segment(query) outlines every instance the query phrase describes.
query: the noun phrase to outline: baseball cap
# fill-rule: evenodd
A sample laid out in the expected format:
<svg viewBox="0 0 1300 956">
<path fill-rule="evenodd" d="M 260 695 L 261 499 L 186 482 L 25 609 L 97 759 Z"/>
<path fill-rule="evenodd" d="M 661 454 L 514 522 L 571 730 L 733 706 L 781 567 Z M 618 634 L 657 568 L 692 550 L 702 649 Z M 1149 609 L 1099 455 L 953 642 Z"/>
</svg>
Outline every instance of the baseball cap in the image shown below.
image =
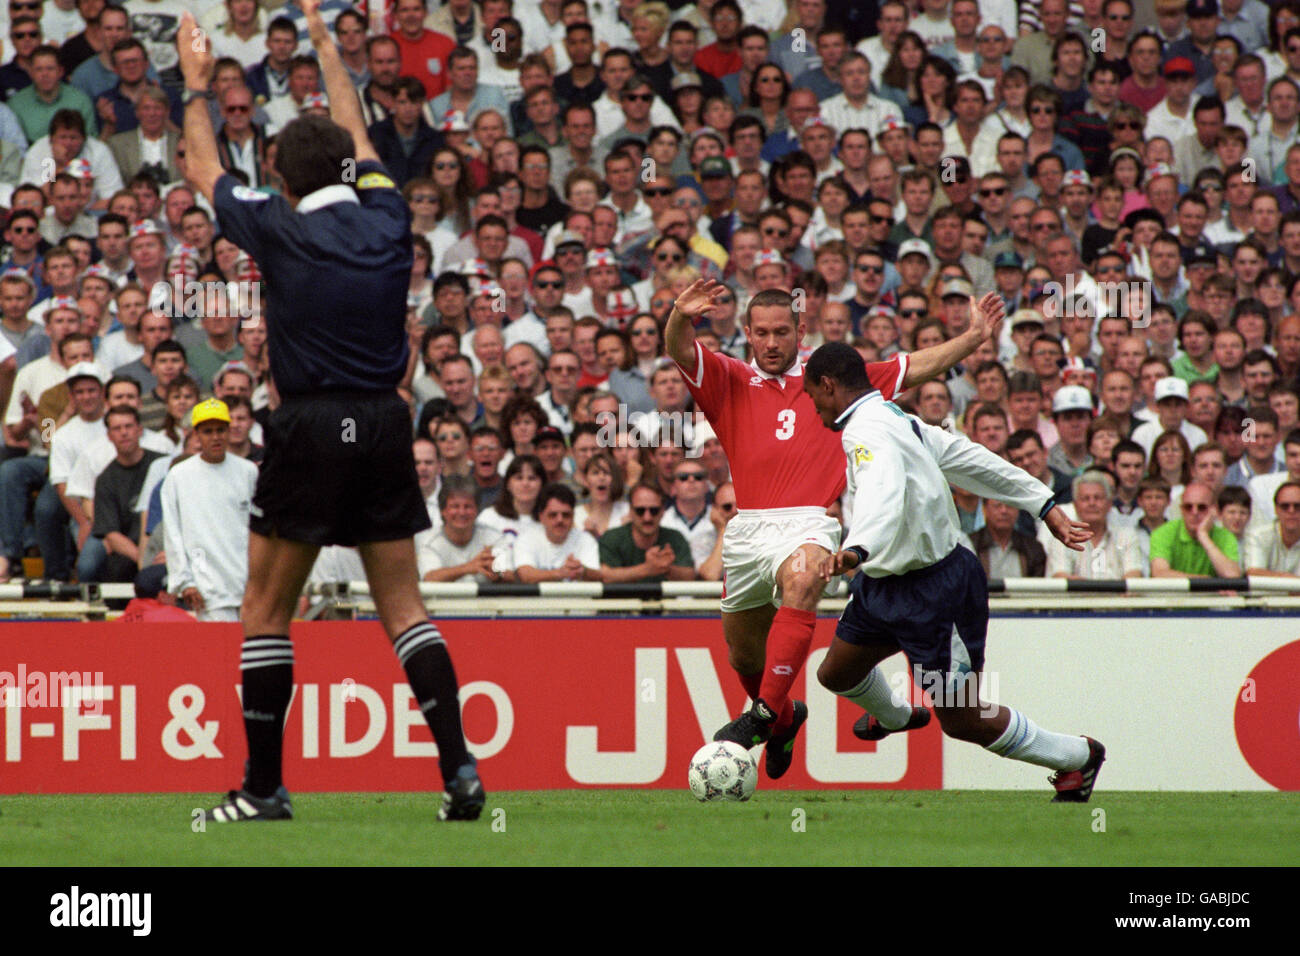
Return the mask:
<svg viewBox="0 0 1300 956">
<path fill-rule="evenodd" d="M 536 434 L 533 442 L 535 446 L 547 441 L 556 441 L 563 445 L 567 445 L 564 435 L 560 429 L 550 424 L 539 429 Z"/>
<path fill-rule="evenodd" d="M 675 92 L 682 89 L 691 88 L 702 88 L 703 84 L 702 80 L 698 73 L 691 71 L 675 74 L 671 80 L 670 87 L 671 91 Z"/>
<path fill-rule="evenodd" d="M 961 296 L 967 298 L 973 295 L 973 288 L 970 282 L 964 279 L 958 278 L 952 278 L 943 283 L 941 298 L 947 298 L 951 296 Z"/>
<path fill-rule="evenodd" d="M 149 236 L 163 236 L 162 231 L 153 220 L 146 219 L 135 222 L 130 228 L 129 241 L 133 241 L 137 238 Z"/>
<path fill-rule="evenodd" d="M 934 260 L 930 245 L 925 240 L 912 238 L 905 240 L 898 246 L 897 255 L 899 262 L 908 255 L 917 254 L 924 256 L 930 265 L 934 266 Z"/>
<path fill-rule="evenodd" d="M 19 279 L 24 281 L 31 287 L 33 294 L 38 290 L 34 279 L 24 269 L 17 267 L 11 267 L 4 272 L 0 277 L 8 280 Z"/>
<path fill-rule="evenodd" d="M 879 136 L 886 132 L 899 130 L 906 131 L 910 129 L 909 125 L 903 120 L 897 117 L 891 116 L 882 122 L 879 126 L 877 136 Z"/>
<path fill-rule="evenodd" d="M 96 278 L 107 282 L 111 285 L 116 286 L 109 271 L 103 264 L 96 263 L 87 267 L 83 272 L 81 276 L 81 281 L 91 278 Z"/>
<path fill-rule="evenodd" d="M 304 98 L 299 111 L 304 111 L 311 108 L 328 109 L 328 101 L 326 97 L 323 93 L 316 92 L 307 94 Z"/>
<path fill-rule="evenodd" d="M 491 271 L 486 262 L 481 259 L 469 259 L 463 263 L 460 271 L 461 275 L 468 276 L 489 276 Z"/>
<path fill-rule="evenodd" d="M 1088 173 L 1083 170 L 1068 170 L 1065 174 L 1062 183 L 1063 187 L 1070 186 L 1083 186 L 1091 188 L 1091 179 Z"/>
<path fill-rule="evenodd" d="M 1219 8 L 1217 0 L 1189 0 L 1186 9 L 1186 13 L 1189 18 L 1192 18 L 1216 16 L 1219 12 Z"/>
<path fill-rule="evenodd" d="M 755 257 L 753 266 L 754 270 L 763 265 L 776 265 L 783 266 L 786 264 L 784 259 L 779 252 L 775 250 L 766 249 L 759 252 Z"/>
<path fill-rule="evenodd" d="M 700 166 L 700 175 L 701 179 L 732 177 L 732 168 L 730 163 L 726 158 L 718 156 L 711 156 L 704 159 Z"/>
<path fill-rule="evenodd" d="M 806 131 L 815 127 L 822 127 L 833 130 L 829 123 L 819 115 L 815 114 L 806 119 L 802 125 L 801 131 Z"/>
<path fill-rule="evenodd" d="M 1005 251 L 1000 253 L 995 257 L 994 264 L 994 269 L 1009 268 L 1023 270 L 1024 266 L 1023 260 L 1019 254 L 1013 251 Z"/>
<path fill-rule="evenodd" d="M 1090 358 L 1074 356 L 1069 358 L 1062 358 L 1058 363 L 1060 369 L 1062 374 L 1070 372 L 1078 372 L 1091 375 L 1095 377 L 1097 373 L 1095 364 Z"/>
<path fill-rule="evenodd" d="M 102 385 L 107 381 L 107 375 L 99 366 L 92 362 L 78 362 L 69 368 L 65 377 L 65 382 L 70 386 L 75 379 L 84 378 L 93 378 Z"/>
<path fill-rule="evenodd" d="M 1188 384 L 1183 380 L 1175 376 L 1169 376 L 1156 381 L 1154 395 L 1156 403 L 1166 399 L 1180 399 L 1187 402 L 1189 398 Z"/>
<path fill-rule="evenodd" d="M 1188 57 L 1172 57 L 1163 67 L 1163 74 L 1167 79 L 1179 75 L 1194 76 L 1196 71 L 1193 63 Z M 1188 15 L 1192 16 L 1192 5 L 1188 4 Z M 1201 15 L 1214 15 L 1210 13 Z"/>
<path fill-rule="evenodd" d="M 46 307 L 41 314 L 46 316 L 50 312 L 58 308 L 74 310 L 80 314 L 80 309 L 76 299 L 70 296 L 55 296 L 47 301 Z"/>
<path fill-rule="evenodd" d="M 611 249 L 604 248 L 589 250 L 586 260 L 585 269 L 591 269 L 604 266 L 617 267 L 617 263 Z"/>
<path fill-rule="evenodd" d="M 705 420 L 699 420 L 694 428 L 692 435 L 692 450 L 698 453 L 707 441 L 716 439 L 716 434 L 712 426 Z"/>
<path fill-rule="evenodd" d="M 78 158 L 70 161 L 65 169 L 65 173 L 75 178 L 89 180 L 95 178 L 89 160 L 82 158 Z"/>
<path fill-rule="evenodd" d="M 1162 176 L 1176 176 L 1175 172 L 1169 164 L 1162 162 L 1157 162 L 1146 167 L 1147 179 L 1150 180 Z"/>
<path fill-rule="evenodd" d="M 196 428 L 198 424 L 208 421 L 218 421 L 230 423 L 230 417 L 227 405 L 222 400 L 211 398 L 197 404 L 192 408 L 192 426 Z"/>
<path fill-rule="evenodd" d="M 1052 408 L 1053 414 L 1078 410 L 1093 411 L 1093 404 L 1090 392 L 1085 387 L 1075 385 L 1073 386 L 1064 386 L 1058 389 L 1053 397 Z"/>
<path fill-rule="evenodd" d="M 554 246 L 556 250 L 566 245 L 578 245 L 585 249 L 586 243 L 583 237 L 578 232 L 571 230 L 565 230 L 560 233 Z"/>
<path fill-rule="evenodd" d="M 459 110 L 448 110 L 444 115 L 438 127 L 439 131 L 446 133 L 467 133 L 470 129 L 463 112 Z"/>
<path fill-rule="evenodd" d="M 1213 266 L 1217 266 L 1218 260 L 1217 254 L 1212 246 L 1206 243 L 1198 243 L 1187 253 L 1187 265 L 1192 265 L 1205 263 Z"/>
<path fill-rule="evenodd" d="M 1045 327 L 1045 321 L 1043 316 L 1035 310 L 1029 309 L 1019 309 L 1010 317 L 1010 327 L 1013 331 L 1018 327 L 1031 324 L 1037 324 L 1040 328 Z"/>
</svg>

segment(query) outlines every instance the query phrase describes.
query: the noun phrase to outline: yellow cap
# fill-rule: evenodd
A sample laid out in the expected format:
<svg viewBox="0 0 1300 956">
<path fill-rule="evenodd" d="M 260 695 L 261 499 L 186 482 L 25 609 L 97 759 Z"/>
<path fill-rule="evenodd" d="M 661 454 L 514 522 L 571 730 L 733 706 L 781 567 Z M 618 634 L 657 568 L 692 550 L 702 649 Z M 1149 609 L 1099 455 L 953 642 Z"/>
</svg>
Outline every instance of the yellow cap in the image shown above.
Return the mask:
<svg viewBox="0 0 1300 956">
<path fill-rule="evenodd" d="M 195 405 L 192 410 L 192 423 L 194 427 L 205 421 L 221 421 L 227 423 L 231 421 L 227 404 L 215 398 L 206 400 Z"/>
</svg>

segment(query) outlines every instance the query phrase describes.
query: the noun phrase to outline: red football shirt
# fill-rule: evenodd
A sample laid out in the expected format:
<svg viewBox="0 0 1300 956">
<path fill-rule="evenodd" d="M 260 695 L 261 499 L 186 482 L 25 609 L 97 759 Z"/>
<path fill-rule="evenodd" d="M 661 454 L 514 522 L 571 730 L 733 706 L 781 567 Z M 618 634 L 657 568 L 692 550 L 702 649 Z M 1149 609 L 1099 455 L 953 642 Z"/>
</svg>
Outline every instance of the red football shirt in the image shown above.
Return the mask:
<svg viewBox="0 0 1300 956">
<path fill-rule="evenodd" d="M 699 50 L 696 55 L 695 64 L 697 68 L 717 79 L 740 71 L 743 65 L 738 49 L 728 53 L 721 50 L 716 41 Z"/>
<path fill-rule="evenodd" d="M 803 507 L 827 507 L 841 495 L 845 486 L 845 461 L 839 435 L 824 426 L 803 386 L 803 364 L 799 363 L 785 376 L 769 376 L 753 365 L 703 348 L 696 342 L 696 375 L 680 370 L 700 411 L 705 415 L 726 452 L 731 468 L 738 508 L 745 510 Z M 869 381 L 889 401 L 904 391 L 908 359 L 901 353 L 888 361 L 866 364 Z"/>
<path fill-rule="evenodd" d="M 416 77 L 425 88 L 426 98 L 430 100 L 444 92 L 448 86 L 447 71 L 447 57 L 455 47 L 455 41 L 443 34 L 426 29 L 417 41 L 411 42 L 398 30 L 390 36 L 397 43 L 402 64 L 401 75 Z"/>
</svg>

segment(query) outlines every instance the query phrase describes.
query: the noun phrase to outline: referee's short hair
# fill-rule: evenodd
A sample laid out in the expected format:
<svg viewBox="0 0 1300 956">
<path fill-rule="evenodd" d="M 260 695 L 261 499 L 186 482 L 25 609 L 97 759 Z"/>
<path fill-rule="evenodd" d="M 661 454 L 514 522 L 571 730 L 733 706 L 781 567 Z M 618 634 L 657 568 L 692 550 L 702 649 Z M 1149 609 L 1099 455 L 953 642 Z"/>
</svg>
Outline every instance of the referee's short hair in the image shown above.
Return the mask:
<svg viewBox="0 0 1300 956">
<path fill-rule="evenodd" d="M 871 387 L 862 356 L 855 348 L 843 342 L 833 342 L 822 345 L 811 356 L 805 368 L 805 378 L 815 383 L 826 376 L 848 389 L 867 389 Z"/>
<path fill-rule="evenodd" d="M 355 145 L 350 134 L 327 117 L 303 114 L 291 122 L 277 135 L 276 169 L 284 179 L 287 190 L 294 196 L 301 198 L 317 190 L 344 182 L 343 175 L 349 160 L 355 161 Z"/>
</svg>

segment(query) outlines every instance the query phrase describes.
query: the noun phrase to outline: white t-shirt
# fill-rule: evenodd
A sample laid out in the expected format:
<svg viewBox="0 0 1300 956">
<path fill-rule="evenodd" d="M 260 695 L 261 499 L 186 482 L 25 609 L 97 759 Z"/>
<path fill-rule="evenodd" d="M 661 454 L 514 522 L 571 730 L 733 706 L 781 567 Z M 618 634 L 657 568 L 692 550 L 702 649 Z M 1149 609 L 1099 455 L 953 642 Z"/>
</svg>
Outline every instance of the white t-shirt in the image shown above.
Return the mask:
<svg viewBox="0 0 1300 956">
<path fill-rule="evenodd" d="M 95 481 L 103 470 L 116 456 L 116 452 L 106 433 L 96 438 L 79 455 L 65 489 L 65 494 L 93 500 Z M 173 455 L 174 444 L 161 432 L 145 429 L 140 442 L 142 448 L 165 455 Z M 140 500 L 148 501 L 142 493 Z"/>
<path fill-rule="evenodd" d="M 163 480 L 161 493 L 169 592 L 178 595 L 191 586 L 198 589 L 208 609 L 240 607 L 248 579 L 248 521 L 259 468 L 252 462 L 228 453 L 219 464 L 209 463 L 196 454 L 172 468 Z"/>
<path fill-rule="evenodd" d="M 551 542 L 541 526 L 534 527 L 520 535 L 514 546 L 515 567 L 528 566 L 544 572 L 561 568 L 570 555 L 575 556 L 584 567 L 599 571 L 600 563 L 597 540 L 575 524 L 566 538 L 558 545 Z"/>
<path fill-rule="evenodd" d="M 82 452 L 99 437 L 107 435 L 103 417 L 89 423 L 77 415 L 66 422 L 56 430 L 51 443 L 49 469 L 49 482 L 55 485 L 68 482 L 76 462 Z"/>
</svg>

